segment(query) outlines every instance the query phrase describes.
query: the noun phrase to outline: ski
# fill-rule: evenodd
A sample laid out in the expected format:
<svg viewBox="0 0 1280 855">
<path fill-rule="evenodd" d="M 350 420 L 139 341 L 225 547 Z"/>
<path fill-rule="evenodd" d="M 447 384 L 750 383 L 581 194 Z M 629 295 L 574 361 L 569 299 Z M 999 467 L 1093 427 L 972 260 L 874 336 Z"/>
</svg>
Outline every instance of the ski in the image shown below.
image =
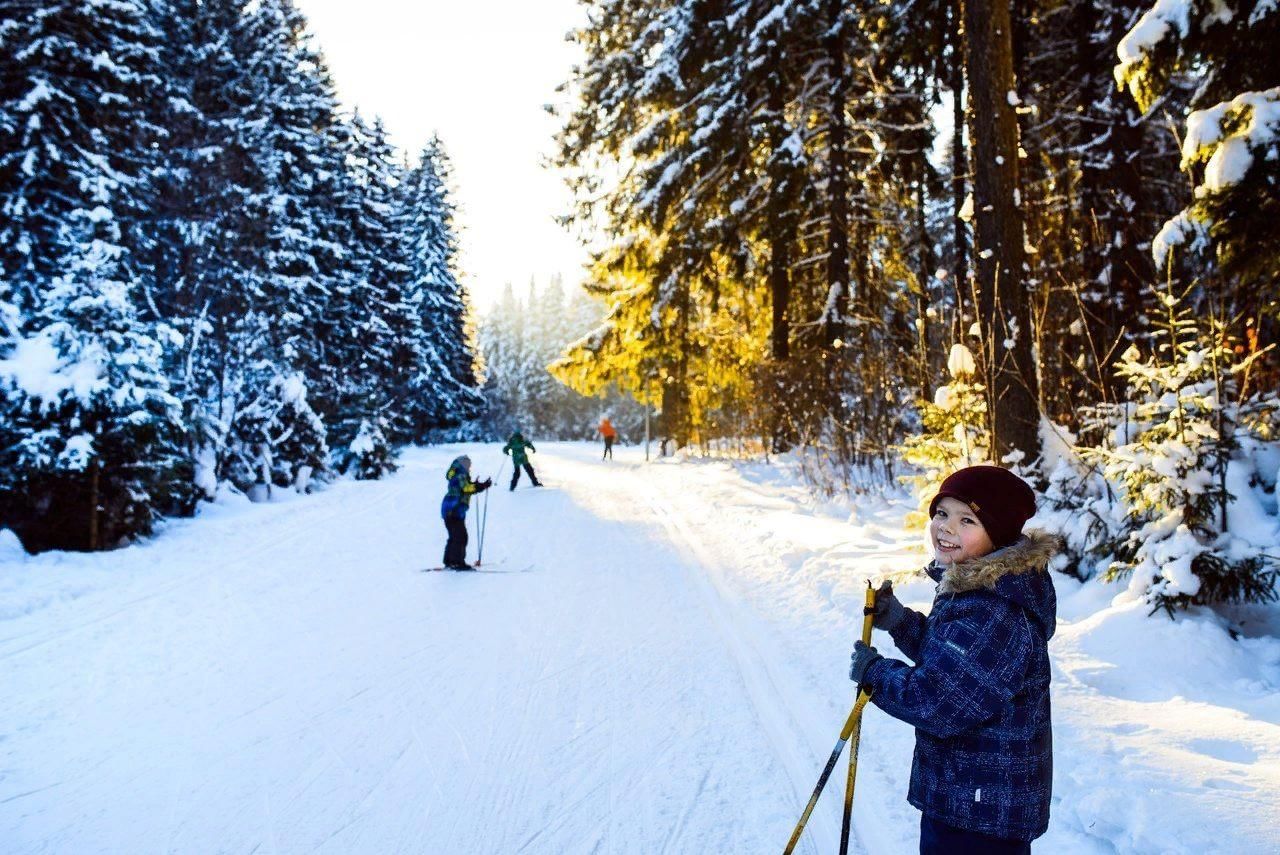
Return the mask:
<svg viewBox="0 0 1280 855">
<path fill-rule="evenodd" d="M 518 569 L 494 569 L 494 564 L 487 564 L 480 567 L 472 567 L 468 569 L 463 569 L 438 566 L 422 568 L 420 572 L 433 572 L 480 573 L 518 573 L 527 572 L 533 569 L 532 565 Z M 504 562 L 493 562 L 496 564 L 500 564 Z"/>
</svg>

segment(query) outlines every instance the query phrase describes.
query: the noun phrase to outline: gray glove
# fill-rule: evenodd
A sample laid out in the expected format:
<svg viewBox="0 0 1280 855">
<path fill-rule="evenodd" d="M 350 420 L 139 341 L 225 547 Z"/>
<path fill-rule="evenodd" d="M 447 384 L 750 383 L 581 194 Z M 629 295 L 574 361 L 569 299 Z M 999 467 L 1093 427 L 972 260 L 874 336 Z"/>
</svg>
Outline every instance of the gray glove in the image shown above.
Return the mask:
<svg viewBox="0 0 1280 855">
<path fill-rule="evenodd" d="M 881 583 L 876 593 L 873 622 L 873 628 L 889 631 L 896 627 L 906 615 L 906 609 L 894 595 L 891 581 L 886 580 Z"/>
<path fill-rule="evenodd" d="M 883 658 L 876 650 L 860 641 L 856 642 L 854 650 L 851 656 L 851 664 L 849 674 L 850 679 L 858 684 L 862 683 L 867 669 L 875 662 Z"/>
</svg>

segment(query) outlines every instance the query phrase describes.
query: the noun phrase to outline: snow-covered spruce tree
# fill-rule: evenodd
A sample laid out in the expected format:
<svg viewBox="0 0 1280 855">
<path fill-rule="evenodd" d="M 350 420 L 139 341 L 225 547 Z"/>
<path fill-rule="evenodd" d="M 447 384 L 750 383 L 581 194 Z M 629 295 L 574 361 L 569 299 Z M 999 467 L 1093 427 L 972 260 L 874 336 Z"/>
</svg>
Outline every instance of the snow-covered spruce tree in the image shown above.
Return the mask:
<svg viewBox="0 0 1280 855">
<path fill-rule="evenodd" d="M 313 475 L 326 467 L 328 454 L 323 423 L 307 401 L 305 378 L 298 372 L 288 375 L 281 374 L 274 364 L 263 361 L 246 373 L 246 389 L 253 390 L 252 394 L 240 392 L 241 402 L 228 432 L 231 439 L 227 454 L 226 477 L 255 500 L 269 498 L 273 487 L 290 488 L 298 492 L 308 492 Z"/>
<path fill-rule="evenodd" d="M 0 268 L 7 277 L 18 309 L 29 316 L 38 308 L 40 290 L 58 274 L 73 248 L 64 243 L 86 233 L 80 225 L 98 208 L 116 218 L 139 206 L 141 175 L 154 129 L 143 107 L 158 95 L 150 47 L 154 40 L 138 0 L 128 0 L 94 5 L 72 0 L 7 4 L 0 20 L 0 192 Z"/>
<path fill-rule="evenodd" d="M 395 152 L 380 121 L 369 124 L 357 113 L 338 128 L 340 148 L 346 155 L 333 240 L 340 235 L 345 249 L 315 336 L 324 344 L 323 380 L 327 393 L 317 407 L 329 430 L 329 442 L 337 471 L 370 480 L 393 470 L 395 435 L 391 424 L 394 390 L 412 364 L 403 358 L 418 322 L 403 298 L 409 273 L 403 257 L 404 243 L 396 229 L 395 191 L 400 179 Z"/>
<path fill-rule="evenodd" d="M 99 548 L 148 531 L 158 514 L 179 511 L 190 505 L 182 487 L 188 476 L 173 455 L 184 429 L 163 373 L 163 356 L 179 342 L 163 326 L 137 316 L 147 271 L 130 252 L 126 238 L 131 225 L 146 207 L 146 179 L 157 131 L 146 108 L 158 98 L 154 32 L 141 2 L 122 0 L 110 3 L 53 2 L 18 4 L 0 22 L 0 187 L 0 268 L 6 280 L 6 341 L 0 348 L 5 370 L 0 371 L 0 456 L 0 515 L 16 527 L 30 548 Z"/>
<path fill-rule="evenodd" d="M 257 229 L 259 270 L 249 297 L 253 314 L 262 318 L 260 355 L 274 365 L 270 372 L 250 371 L 245 378 L 251 408 L 258 412 L 265 402 L 273 415 L 265 439 L 272 444 L 273 483 L 305 489 L 311 478 L 326 470 L 326 429 L 307 399 L 335 396 L 326 367 L 326 343 L 318 338 L 345 250 L 330 239 L 340 228 L 333 209 L 340 189 L 334 185 L 343 171 L 342 156 L 335 143 L 336 97 L 321 56 L 312 46 L 302 17 L 290 0 L 263 0 L 246 6 L 243 19 L 244 36 L 251 51 L 253 101 L 260 114 L 246 128 L 259 190 L 247 199 L 245 213 Z"/>
<path fill-rule="evenodd" d="M 531 285 L 527 304 L 516 297 L 508 286 L 501 300 L 482 317 L 478 333 L 484 356 L 486 413 L 483 421 L 490 436 L 501 439 L 516 425 L 536 439 L 589 440 L 597 438 L 596 428 L 602 415 L 609 415 L 624 441 L 635 441 L 643 436 L 643 408 L 612 385 L 602 385 L 586 395 L 567 384 L 564 372 L 549 370 L 564 350 L 600 324 L 602 307 L 580 288 L 566 295 L 558 277 L 553 277 L 548 287 L 540 291 Z"/>
<path fill-rule="evenodd" d="M 454 224 L 454 208 L 449 187 L 451 167 L 441 142 L 434 137 L 424 148 L 419 163 L 408 176 L 402 198 L 401 229 L 407 244 L 408 281 L 405 300 L 416 310 L 420 324 L 412 341 L 414 363 L 402 398 L 411 438 L 424 441 L 433 429 L 458 427 L 479 415 L 484 405 L 477 386 L 467 292 L 458 275 L 456 264 L 457 242 Z"/>
<path fill-rule="evenodd" d="M 1107 578 L 1130 577 L 1130 592 L 1167 613 L 1196 604 L 1276 600 L 1280 561 L 1273 548 L 1280 521 L 1261 512 L 1261 493 L 1274 483 L 1275 474 L 1257 471 L 1257 462 L 1272 457 L 1255 453 L 1259 443 L 1275 444 L 1275 413 L 1280 403 L 1274 391 L 1239 402 L 1237 378 L 1257 355 L 1237 363 L 1222 323 L 1215 320 L 1203 326 L 1170 290 L 1162 295 L 1166 314 L 1156 330 L 1157 351 L 1144 355 L 1131 345 L 1116 366 L 1131 388 L 1126 402 L 1099 409 L 1111 441 L 1083 452 L 1086 460 L 1096 461 L 1119 498 L 1112 511 L 1117 537 L 1099 549 L 1112 555 Z"/>
<path fill-rule="evenodd" d="M 341 154 L 334 142 L 335 100 L 319 54 L 308 44 L 301 17 L 288 0 L 155 0 L 154 15 L 164 34 L 162 57 L 168 91 L 159 114 L 166 133 L 166 159 L 154 176 L 154 215 L 145 228 L 147 255 L 155 280 L 147 305 L 183 332 L 187 345 L 170 370 L 193 430 L 190 456 L 197 464 L 197 481 L 208 498 L 231 471 L 244 472 L 243 459 L 258 456 L 257 448 L 236 448 L 240 408 L 273 397 L 278 378 L 306 377 L 308 396 L 327 404 L 325 349 L 319 337 L 343 249 L 328 237 L 342 232 L 331 218 L 342 170 Z M 296 466 L 311 466 L 322 444 L 299 452 Z M 310 418 L 304 415 L 293 437 L 311 432 Z M 238 481 L 237 486 L 248 490 L 256 481 Z"/>
<path fill-rule="evenodd" d="M 1109 486 L 1097 461 L 1085 460 L 1084 449 L 1090 447 L 1064 426 L 1051 423 L 1047 418 L 1042 425 L 1042 457 L 1038 468 L 1045 474 L 1046 485 L 1042 492 L 1037 515 L 1037 526 L 1061 536 L 1065 547 L 1050 567 L 1083 580 L 1106 573 L 1111 563 L 1110 547 L 1118 538 L 1119 525 L 1114 514 L 1117 498 L 1115 490 Z M 1105 430 L 1111 426 L 1094 407 L 1085 407 L 1080 415 L 1087 425 Z"/>
<path fill-rule="evenodd" d="M 933 402 L 920 401 L 921 434 L 907 437 L 901 448 L 903 459 L 917 469 L 917 473 L 901 476 L 900 480 L 911 486 L 918 500 L 918 509 L 908 517 L 908 524 L 922 526 L 927 523 L 927 509 L 942 480 L 957 468 L 989 462 L 991 458 L 991 442 L 988 430 L 986 390 L 976 379 L 977 370 L 972 352 L 962 343 L 952 345 L 948 360 L 951 382 L 937 388 Z"/>
<path fill-rule="evenodd" d="M 526 378 L 524 382 L 525 397 L 528 402 L 527 421 L 521 423 L 521 428 L 539 435 L 558 436 L 562 427 L 559 420 L 567 400 L 562 396 L 568 389 L 547 372 L 546 368 L 557 356 L 561 347 L 569 341 L 558 341 L 559 322 L 563 312 L 563 288 L 558 279 L 553 279 L 549 286 L 539 291 L 531 280 L 527 300 L 526 332 L 529 348 Z"/>
<path fill-rule="evenodd" d="M 165 345 L 174 346 L 165 327 L 151 328 L 137 320 L 130 287 L 122 278 L 121 250 L 106 239 L 66 234 L 66 244 L 76 247 L 61 265 L 64 271 L 43 288 L 40 307 L 26 325 L 27 334 L 9 341 L 0 369 L 0 516 L 18 532 L 28 549 L 101 549 L 149 532 L 161 514 L 190 508 L 190 471 L 181 452 L 183 429 L 180 404 L 170 393 L 162 370 Z M 94 228 L 110 236 L 115 228 L 106 218 Z"/>
<path fill-rule="evenodd" d="M 204 499 L 214 499 L 219 481 L 225 477 L 227 441 L 243 373 L 259 345 L 248 323 L 250 296 L 258 279 L 261 240 L 246 214 L 248 200 L 259 190 L 247 142 L 254 98 L 249 75 L 251 47 L 242 36 L 243 0 L 152 0 L 152 18 L 162 33 L 160 59 L 166 92 L 151 108 L 162 131 L 163 161 L 157 165 L 150 179 L 150 216 L 139 226 L 139 251 L 152 277 L 145 305 L 151 314 L 181 332 L 185 346 L 171 357 L 166 367 L 191 429 L 188 453 L 195 466 L 195 481 Z"/>
<path fill-rule="evenodd" d="M 1194 200 L 1165 224 L 1151 247 L 1158 267 L 1163 270 L 1174 247 L 1182 247 L 1214 263 L 1224 272 L 1232 298 L 1227 305 L 1234 317 L 1280 316 L 1280 157 L 1280 52 L 1272 48 L 1280 42 L 1280 4 L 1272 0 L 1156 0 L 1119 43 L 1115 75 L 1145 112 L 1155 109 L 1179 75 L 1190 75 L 1197 84 L 1183 135 L 1182 166 L 1193 182 Z"/>
<path fill-rule="evenodd" d="M 20 333 L 21 327 L 21 315 L 14 301 L 13 291 L 2 269 L 0 269 L 0 348 L 4 348 L 0 353 L 8 354 L 11 350 Z"/>
<path fill-rule="evenodd" d="M 374 420 L 361 422 L 355 438 L 334 453 L 339 471 L 362 480 L 375 480 L 396 471 L 395 452 L 387 436 L 387 426 L 382 418 L 376 416 Z"/>
</svg>

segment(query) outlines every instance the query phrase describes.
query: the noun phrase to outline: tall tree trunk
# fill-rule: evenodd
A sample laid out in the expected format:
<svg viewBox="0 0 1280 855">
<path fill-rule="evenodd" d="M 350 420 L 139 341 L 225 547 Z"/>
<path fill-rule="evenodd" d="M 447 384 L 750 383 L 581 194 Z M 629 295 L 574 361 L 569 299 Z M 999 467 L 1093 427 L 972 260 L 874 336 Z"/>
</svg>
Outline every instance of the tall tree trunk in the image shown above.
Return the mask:
<svg viewBox="0 0 1280 855">
<path fill-rule="evenodd" d="M 829 223 L 827 272 L 828 305 L 823 320 L 824 342 L 829 348 L 846 335 L 846 319 L 849 301 L 849 268 L 848 229 L 849 209 L 847 175 L 848 165 L 846 149 L 848 134 L 845 111 L 850 86 L 848 69 L 844 54 L 843 0 L 826 0 L 827 31 L 825 40 L 830 82 L 828 106 L 828 188 Z"/>
<path fill-rule="evenodd" d="M 951 157 L 952 221 L 954 250 L 953 285 L 956 296 L 956 321 L 953 336 L 956 341 L 962 341 L 967 325 L 964 318 L 969 286 L 968 243 L 967 226 L 961 214 L 966 196 L 966 176 L 969 170 L 966 154 L 965 134 L 963 29 L 957 4 L 950 5 L 951 27 L 950 83 L 953 97 L 953 136 Z"/>
<path fill-rule="evenodd" d="M 669 333 L 663 333 L 672 337 L 666 340 L 674 358 L 669 364 L 667 376 L 662 380 L 661 395 L 662 421 L 666 438 L 673 441 L 676 449 L 686 446 L 691 439 L 690 408 L 688 365 L 690 343 L 689 328 L 689 311 L 690 305 L 688 289 L 682 288 L 674 304 L 677 316 Z"/>
<path fill-rule="evenodd" d="M 921 398 L 926 401 L 932 400 L 928 327 L 928 310 L 930 302 L 930 292 L 936 260 L 926 223 L 926 206 L 927 202 L 926 183 L 927 168 L 926 153 L 922 150 L 919 156 L 919 173 L 916 188 L 916 224 L 919 236 L 919 257 L 917 302 L 916 333 L 918 379 Z"/>
<path fill-rule="evenodd" d="M 791 356 L 791 247 L 795 240 L 795 212 L 791 207 L 793 169 L 790 155 L 785 151 L 786 139 L 785 105 L 781 73 L 775 70 L 769 80 L 769 147 L 771 151 L 769 165 L 769 194 L 767 231 L 769 242 L 769 290 L 773 311 L 773 323 L 769 337 L 769 353 L 777 362 L 786 362 Z M 773 63 L 781 63 L 781 59 L 774 55 Z"/>
<path fill-rule="evenodd" d="M 917 379 L 920 396 L 925 401 L 933 400 L 930 366 L 930 345 L 928 325 L 928 312 L 931 301 L 931 290 L 937 265 L 937 258 L 927 222 L 928 184 L 931 168 L 926 145 L 921 144 L 912 159 L 911 167 L 915 176 L 914 201 L 917 242 L 916 256 L 918 287 L 916 294 L 915 342 Z M 930 78 L 921 73 L 915 79 L 913 113 L 916 121 L 922 124 L 927 121 L 930 97 Z"/>
<path fill-rule="evenodd" d="M 1089 305 L 1098 307 L 1099 313 L 1092 335 L 1100 362 L 1101 379 L 1113 401 L 1124 395 L 1124 382 L 1112 369 L 1125 345 L 1116 341 L 1133 337 L 1142 314 L 1142 290 L 1156 278 L 1153 263 L 1141 246 L 1148 238 L 1142 220 L 1145 204 L 1139 156 L 1144 147 L 1144 129 L 1133 101 L 1117 90 L 1109 73 L 1099 72 L 1141 9 L 1146 7 L 1146 0 L 1118 0 L 1101 15 L 1092 2 L 1079 2 L 1075 21 L 1084 90 L 1082 94 L 1080 200 L 1082 211 L 1081 248 Z M 1100 28 L 1107 34 L 1103 39 L 1095 37 Z"/>
<path fill-rule="evenodd" d="M 98 459 L 95 457 L 90 464 L 89 529 L 88 539 L 90 551 L 97 551 L 100 547 L 100 517 L 99 513 L 100 495 L 100 467 Z"/>
<path fill-rule="evenodd" d="M 773 451 L 781 453 L 796 443 L 796 431 L 788 412 L 794 397 L 787 365 L 790 360 L 790 316 L 792 255 L 798 228 L 798 214 L 795 203 L 798 187 L 797 151 L 790 146 L 785 115 L 785 94 L 781 54 L 776 47 L 770 57 L 773 69 L 767 80 L 767 112 L 769 152 L 767 171 L 769 178 L 769 197 L 766 207 L 765 235 L 769 248 L 767 283 L 771 299 L 772 317 L 770 348 L 774 381 L 771 428 Z"/>
<path fill-rule="evenodd" d="M 1032 356 L 1032 311 L 1023 285 L 1024 241 L 1022 213 L 1018 196 L 1018 134 L 1009 0 L 964 0 L 965 54 L 970 106 L 976 236 L 978 308 L 984 344 L 993 450 L 997 462 L 1019 451 L 1024 464 L 1039 458 L 1039 419 L 1037 379 Z"/>
</svg>

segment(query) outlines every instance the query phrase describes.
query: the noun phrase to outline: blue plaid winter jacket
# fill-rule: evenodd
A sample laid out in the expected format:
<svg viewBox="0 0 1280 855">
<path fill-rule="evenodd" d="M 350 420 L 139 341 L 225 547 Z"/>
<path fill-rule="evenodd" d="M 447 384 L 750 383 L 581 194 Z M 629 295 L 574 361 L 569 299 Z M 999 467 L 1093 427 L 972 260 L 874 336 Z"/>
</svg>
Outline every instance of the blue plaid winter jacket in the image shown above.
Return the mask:
<svg viewBox="0 0 1280 855">
<path fill-rule="evenodd" d="M 916 741 L 908 800 L 926 815 L 957 827 L 1010 839 L 1031 840 L 1044 833 L 1048 824 L 1052 777 L 1048 641 L 1056 627 L 1056 597 L 1046 566 L 1059 547 L 1056 537 L 1032 531 L 1012 545 L 945 571 L 933 564 L 927 570 L 939 585 L 928 617 L 909 609 L 889 631 L 895 643 L 916 665 L 886 658 L 873 662 L 864 674 L 862 686 L 871 691 L 871 702 L 889 714 L 916 727 Z"/>
</svg>

